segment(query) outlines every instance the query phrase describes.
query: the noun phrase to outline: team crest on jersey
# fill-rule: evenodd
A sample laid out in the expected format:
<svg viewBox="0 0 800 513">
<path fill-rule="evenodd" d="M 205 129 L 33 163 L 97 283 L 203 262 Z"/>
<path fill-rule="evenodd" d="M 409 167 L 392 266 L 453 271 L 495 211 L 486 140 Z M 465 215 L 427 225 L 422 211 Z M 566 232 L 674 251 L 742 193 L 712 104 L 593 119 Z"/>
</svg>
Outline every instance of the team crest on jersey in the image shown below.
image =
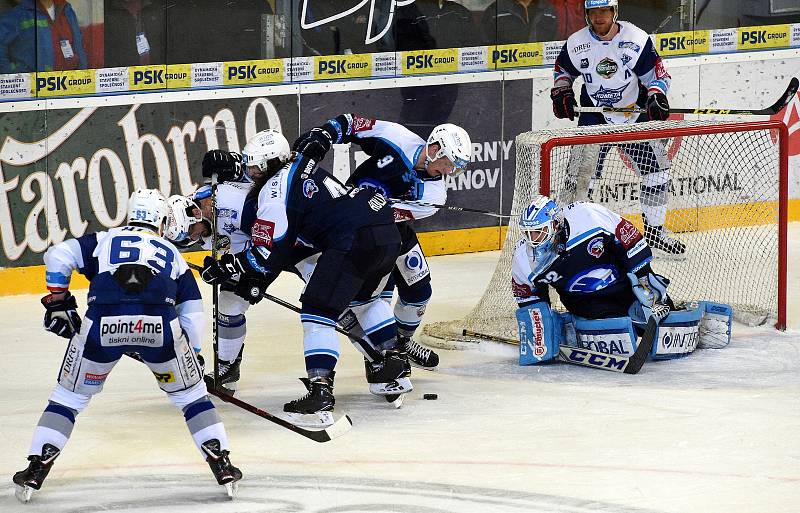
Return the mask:
<svg viewBox="0 0 800 513">
<path fill-rule="evenodd" d="M 631 41 L 622 41 L 618 43 L 618 47 L 621 49 L 626 49 L 631 50 L 638 53 L 641 49 L 641 47 L 637 44 Z"/>
<path fill-rule="evenodd" d="M 605 58 L 597 64 L 596 69 L 597 74 L 606 79 L 610 78 L 617 72 L 619 67 L 617 63 L 613 60 L 609 58 Z"/>
<path fill-rule="evenodd" d="M 252 241 L 254 246 L 263 246 L 271 249 L 274 235 L 275 223 L 258 219 L 253 225 L 251 232 Z"/>
<path fill-rule="evenodd" d="M 319 191 L 319 189 L 316 185 L 313 179 L 309 179 L 305 180 L 303 184 L 303 193 L 307 198 L 311 199 L 315 193 Z"/>
<path fill-rule="evenodd" d="M 583 69 L 587 69 L 589 66 L 589 62 L 588 58 L 582 58 L 580 62 L 580 68 Z"/>
<path fill-rule="evenodd" d="M 352 120 L 352 131 L 355 133 L 370 130 L 374 127 L 376 120 L 362 117 L 358 116 L 354 116 Z"/>
<path fill-rule="evenodd" d="M 238 219 L 238 212 L 236 209 L 226 208 L 218 208 L 217 210 L 219 218 L 223 218 Z"/>
<path fill-rule="evenodd" d="M 629 84 L 627 83 L 619 88 L 606 89 L 602 86 L 593 94 L 590 96 L 594 99 L 597 106 L 607 106 L 612 107 L 617 103 L 621 101 L 624 93 Z"/>
<path fill-rule="evenodd" d="M 642 238 L 640 233 L 631 222 L 623 218 L 616 228 L 615 232 L 617 238 L 625 249 L 630 249 Z"/>
<path fill-rule="evenodd" d="M 622 64 L 625 65 L 629 63 L 632 59 L 628 54 L 622 54 L 621 57 Z"/>
<path fill-rule="evenodd" d="M 587 250 L 590 255 L 596 258 L 600 258 L 604 252 L 604 245 L 602 237 L 596 237 L 589 242 L 587 246 Z"/>
</svg>

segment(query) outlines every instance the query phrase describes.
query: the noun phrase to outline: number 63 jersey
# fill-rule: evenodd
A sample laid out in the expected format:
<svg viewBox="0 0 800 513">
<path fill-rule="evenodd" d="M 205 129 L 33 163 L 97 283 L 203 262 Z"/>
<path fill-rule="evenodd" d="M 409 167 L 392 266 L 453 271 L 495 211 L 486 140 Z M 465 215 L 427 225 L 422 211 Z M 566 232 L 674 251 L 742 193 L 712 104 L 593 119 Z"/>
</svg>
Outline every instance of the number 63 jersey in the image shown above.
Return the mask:
<svg viewBox="0 0 800 513">
<path fill-rule="evenodd" d="M 547 287 L 551 286 L 556 290 L 563 305 L 570 313 L 588 318 L 602 318 L 604 312 L 621 310 L 625 311 L 634 299 L 627 273 L 639 271 L 652 260 L 652 253 L 641 234 L 628 220 L 597 204 L 585 202 L 569 204 L 564 210 L 564 232 L 556 243 L 559 257 L 550 266 L 535 275 L 532 270 L 531 249 L 524 237 L 516 244 L 512 264 L 512 286 L 515 299 L 521 307 L 541 301 L 549 302 Z"/>
</svg>

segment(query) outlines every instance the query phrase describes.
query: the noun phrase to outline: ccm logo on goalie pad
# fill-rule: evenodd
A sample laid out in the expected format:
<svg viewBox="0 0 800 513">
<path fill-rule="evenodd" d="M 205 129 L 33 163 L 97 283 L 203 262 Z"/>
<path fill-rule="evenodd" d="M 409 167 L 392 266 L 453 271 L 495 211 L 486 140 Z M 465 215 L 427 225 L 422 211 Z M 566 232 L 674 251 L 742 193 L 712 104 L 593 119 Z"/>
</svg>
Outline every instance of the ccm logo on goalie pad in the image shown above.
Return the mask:
<svg viewBox="0 0 800 513">
<path fill-rule="evenodd" d="M 125 345 L 135 345 L 151 347 L 162 347 L 164 338 L 163 319 L 159 316 L 111 316 L 102 318 L 100 325 L 100 342 L 103 347 L 115 347 Z"/>
<path fill-rule="evenodd" d="M 271 249 L 272 246 L 275 228 L 275 223 L 258 219 L 253 225 L 251 232 L 252 241 L 254 246 L 264 246 Z"/>
<path fill-rule="evenodd" d="M 626 358 L 619 359 L 611 355 L 600 354 L 562 346 L 559 352 L 562 358 L 569 362 L 581 365 L 605 369 L 617 369 L 623 372 L 629 360 Z"/>
</svg>

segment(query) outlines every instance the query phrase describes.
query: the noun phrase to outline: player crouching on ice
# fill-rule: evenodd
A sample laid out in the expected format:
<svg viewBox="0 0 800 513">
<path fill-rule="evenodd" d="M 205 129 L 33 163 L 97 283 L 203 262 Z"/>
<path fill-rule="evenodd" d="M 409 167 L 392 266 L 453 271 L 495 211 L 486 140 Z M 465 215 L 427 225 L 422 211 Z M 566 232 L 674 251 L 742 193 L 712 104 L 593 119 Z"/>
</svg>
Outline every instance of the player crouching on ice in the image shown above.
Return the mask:
<svg viewBox="0 0 800 513">
<path fill-rule="evenodd" d="M 649 355 L 654 359 L 666 359 L 688 355 L 701 343 L 716 347 L 727 345 L 730 339 L 731 310 L 728 305 L 703 301 L 689 309 L 677 310 L 667 292 L 668 280 L 651 269 L 652 252 L 642 234 L 627 220 L 602 206 L 587 202 L 571 203 L 563 211 L 549 196 L 536 197 L 521 215 L 519 223 L 523 236 L 515 247 L 512 266 L 512 286 L 519 308 L 516 313 L 520 337 L 520 365 L 531 365 L 556 359 L 560 355 L 569 362 L 612 370 L 622 371 L 641 343 L 638 339 L 651 317 L 659 323 Z M 551 309 L 548 286 L 554 287 L 567 313 L 559 313 Z"/>
<path fill-rule="evenodd" d="M 210 400 L 202 375 L 202 361 L 198 355 L 205 323 L 201 296 L 195 279 L 177 248 L 162 236 L 169 210 L 166 199 L 158 190 L 139 189 L 132 194 L 128 205 L 127 226 L 86 235 L 54 245 L 45 253 L 46 283 L 51 293 L 41 299 L 45 309 L 44 328 L 70 340 L 60 370 L 57 384 L 34 432 L 28 467 L 13 476 L 17 498 L 23 502 L 30 500 L 33 490 L 39 490 L 72 432 L 77 414 L 85 408 L 93 395 L 101 392 L 107 377 L 124 354 L 129 353 L 145 363 L 171 401 L 180 408 L 197 447 L 210 466 L 217 481 L 232 497 L 242 472 L 229 461 L 228 441 L 222 421 Z M 68 290 L 71 274 L 76 270 L 90 281 L 87 312 L 83 320 L 78 313 L 76 300 Z"/>
</svg>

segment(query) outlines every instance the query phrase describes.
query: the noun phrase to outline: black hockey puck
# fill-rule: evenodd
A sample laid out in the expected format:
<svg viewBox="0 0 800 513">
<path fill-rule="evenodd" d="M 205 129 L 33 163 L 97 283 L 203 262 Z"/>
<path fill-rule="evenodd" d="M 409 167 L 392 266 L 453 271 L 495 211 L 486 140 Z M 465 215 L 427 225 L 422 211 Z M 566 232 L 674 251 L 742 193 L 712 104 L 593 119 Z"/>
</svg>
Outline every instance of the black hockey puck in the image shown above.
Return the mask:
<svg viewBox="0 0 800 513">
<path fill-rule="evenodd" d="M 437 400 L 439 395 L 431 393 L 427 393 L 423 395 L 423 399 L 428 400 Z"/>
</svg>

